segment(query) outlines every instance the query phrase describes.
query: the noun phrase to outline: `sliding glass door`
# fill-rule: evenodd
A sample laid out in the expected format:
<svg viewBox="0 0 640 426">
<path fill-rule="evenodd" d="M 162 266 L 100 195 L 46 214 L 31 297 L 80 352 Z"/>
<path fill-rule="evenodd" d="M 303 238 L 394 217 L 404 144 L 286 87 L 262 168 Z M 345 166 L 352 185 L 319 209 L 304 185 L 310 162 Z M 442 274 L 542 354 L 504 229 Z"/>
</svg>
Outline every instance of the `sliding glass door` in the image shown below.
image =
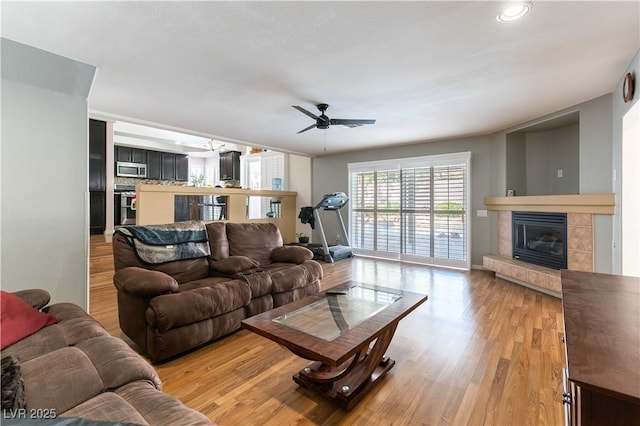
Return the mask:
<svg viewBox="0 0 640 426">
<path fill-rule="evenodd" d="M 350 239 L 353 250 L 358 254 L 468 269 L 470 265 L 469 254 L 469 177 L 470 153 L 456 154 L 349 164 L 350 188 Z"/>
</svg>

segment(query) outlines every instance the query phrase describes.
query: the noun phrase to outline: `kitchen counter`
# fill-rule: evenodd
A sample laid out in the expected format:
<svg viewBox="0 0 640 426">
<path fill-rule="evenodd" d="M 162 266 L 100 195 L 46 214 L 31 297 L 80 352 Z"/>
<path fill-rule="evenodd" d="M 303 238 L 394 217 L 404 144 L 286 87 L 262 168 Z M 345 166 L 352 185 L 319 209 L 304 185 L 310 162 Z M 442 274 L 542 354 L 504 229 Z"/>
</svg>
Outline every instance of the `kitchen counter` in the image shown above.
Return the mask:
<svg viewBox="0 0 640 426">
<path fill-rule="evenodd" d="M 297 214 L 296 205 L 297 193 L 289 191 L 257 190 L 234 188 L 200 187 L 163 185 L 140 184 L 136 186 L 137 203 L 136 224 L 140 225 L 172 223 L 176 220 L 176 201 L 180 204 L 185 198 L 179 196 L 191 196 L 189 200 L 197 200 L 201 196 L 226 197 L 224 220 L 237 223 L 259 222 L 272 222 L 279 226 L 285 242 L 295 241 L 295 230 Z M 264 211 L 269 205 L 273 207 L 275 217 L 267 217 Z M 203 207 L 209 205 L 201 201 L 198 206 Z M 253 211 L 252 218 L 248 217 L 248 211 Z M 256 217 L 255 210 L 261 212 Z"/>
</svg>

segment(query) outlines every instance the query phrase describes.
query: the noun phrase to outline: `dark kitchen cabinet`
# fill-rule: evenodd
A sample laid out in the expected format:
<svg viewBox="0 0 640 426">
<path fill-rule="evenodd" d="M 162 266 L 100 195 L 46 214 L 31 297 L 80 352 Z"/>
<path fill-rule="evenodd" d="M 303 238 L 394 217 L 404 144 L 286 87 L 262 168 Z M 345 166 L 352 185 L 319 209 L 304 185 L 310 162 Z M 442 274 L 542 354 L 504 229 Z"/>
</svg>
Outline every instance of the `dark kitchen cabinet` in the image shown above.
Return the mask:
<svg viewBox="0 0 640 426">
<path fill-rule="evenodd" d="M 106 224 L 106 122 L 95 120 L 89 120 L 89 180 L 90 202 L 90 234 L 100 234 L 104 232 Z"/>
<path fill-rule="evenodd" d="M 187 155 L 179 154 L 175 154 L 175 165 L 176 169 L 175 174 L 175 181 L 188 181 L 188 159 Z"/>
<path fill-rule="evenodd" d="M 147 162 L 147 151 L 142 149 L 132 148 L 131 153 L 131 162 L 136 163 L 146 164 Z"/>
<path fill-rule="evenodd" d="M 89 127 L 89 191 L 106 191 L 106 122 L 95 120 L 90 120 Z"/>
<path fill-rule="evenodd" d="M 102 191 L 90 191 L 90 234 L 101 234 L 104 232 L 106 223 L 106 192 Z"/>
<path fill-rule="evenodd" d="M 143 149 L 129 147 L 119 146 L 115 146 L 115 153 L 116 161 L 123 162 L 139 163 L 146 164 L 147 160 L 147 151 Z"/>
<path fill-rule="evenodd" d="M 240 158 L 241 152 L 237 151 L 229 151 L 220 154 L 220 180 L 240 180 Z"/>
<path fill-rule="evenodd" d="M 115 157 L 117 162 L 131 162 L 131 149 L 133 149 L 129 147 L 115 146 Z"/>
<path fill-rule="evenodd" d="M 175 180 L 175 169 L 176 163 L 175 158 L 175 154 L 171 153 L 161 153 L 161 179 L 166 180 Z"/>
<path fill-rule="evenodd" d="M 154 179 L 158 180 L 162 179 L 162 153 L 158 151 L 147 151 L 147 179 Z"/>
</svg>

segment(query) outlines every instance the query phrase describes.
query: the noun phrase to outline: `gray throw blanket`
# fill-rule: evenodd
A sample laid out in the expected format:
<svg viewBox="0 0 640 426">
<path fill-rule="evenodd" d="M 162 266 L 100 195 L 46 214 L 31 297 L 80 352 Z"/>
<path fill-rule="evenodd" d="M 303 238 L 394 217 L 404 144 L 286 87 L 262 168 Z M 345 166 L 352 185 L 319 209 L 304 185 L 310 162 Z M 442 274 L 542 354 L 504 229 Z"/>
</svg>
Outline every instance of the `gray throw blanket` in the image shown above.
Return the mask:
<svg viewBox="0 0 640 426">
<path fill-rule="evenodd" d="M 125 226 L 116 231 L 127 238 L 140 260 L 150 264 L 159 264 L 178 260 L 191 259 L 210 256 L 210 250 L 206 228 L 203 221 L 188 221 L 162 225 L 151 225 Z"/>
</svg>

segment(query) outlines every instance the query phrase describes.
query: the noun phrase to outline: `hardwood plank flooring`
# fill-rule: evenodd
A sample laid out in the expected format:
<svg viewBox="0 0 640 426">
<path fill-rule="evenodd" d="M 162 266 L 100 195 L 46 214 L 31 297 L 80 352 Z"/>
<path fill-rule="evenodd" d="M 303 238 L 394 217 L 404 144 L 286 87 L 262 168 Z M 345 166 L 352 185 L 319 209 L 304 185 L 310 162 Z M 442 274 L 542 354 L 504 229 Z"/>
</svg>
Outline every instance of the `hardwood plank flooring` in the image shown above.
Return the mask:
<svg viewBox="0 0 640 426">
<path fill-rule="evenodd" d="M 154 365 L 164 383 L 164 390 L 221 425 L 563 425 L 562 389 L 561 378 L 564 364 L 563 327 L 560 300 L 496 278 L 491 271 L 456 271 L 356 257 L 331 264 L 323 263 L 324 275 L 322 286 L 326 288 L 351 280 L 427 293 L 430 299 L 401 321 L 387 353 L 398 362 L 378 386 L 350 412 L 343 411 L 321 398 L 297 386 L 292 379 L 293 374 L 310 363 L 274 343 L 245 329 L 167 362 Z M 121 331 L 118 324 L 116 292 L 112 283 L 113 267 L 110 236 L 91 236 L 90 256 L 91 314 L 112 334 L 135 346 Z"/>
</svg>

